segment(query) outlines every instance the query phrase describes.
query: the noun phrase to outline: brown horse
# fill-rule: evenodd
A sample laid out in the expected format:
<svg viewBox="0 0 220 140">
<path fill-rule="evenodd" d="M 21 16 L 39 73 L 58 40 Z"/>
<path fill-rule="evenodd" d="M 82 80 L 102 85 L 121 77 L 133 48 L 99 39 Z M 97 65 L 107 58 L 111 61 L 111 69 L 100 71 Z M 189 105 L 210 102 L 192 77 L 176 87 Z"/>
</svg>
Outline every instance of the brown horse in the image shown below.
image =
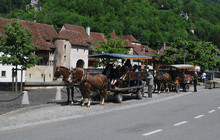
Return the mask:
<svg viewBox="0 0 220 140">
<path fill-rule="evenodd" d="M 88 93 L 88 102 L 87 107 L 90 107 L 90 92 L 92 91 L 99 92 L 99 93 L 101 96 L 101 102 L 102 106 L 104 103 L 104 99 L 108 98 L 107 97 L 108 80 L 106 76 L 102 74 L 95 75 L 91 75 L 86 72 L 81 68 L 75 68 L 71 70 L 71 73 L 69 78 L 69 82 L 73 83 L 77 83 L 79 84 L 79 88 L 81 92 L 83 98 L 82 100 L 82 104 L 80 105 L 84 106 L 85 104 L 86 93 Z"/>
<path fill-rule="evenodd" d="M 59 66 L 61 67 L 56 67 L 56 69 L 54 73 L 54 77 L 53 80 L 57 80 L 57 78 L 61 77 L 62 74 L 63 78 L 62 81 L 63 79 L 63 81 L 66 86 L 67 94 L 68 98 L 67 100 L 67 104 L 72 105 L 73 105 L 74 99 L 74 87 L 70 84 L 68 80 L 69 76 L 69 69 L 63 66 Z M 72 101 L 70 101 L 70 89 L 71 91 L 71 97 Z"/>
<path fill-rule="evenodd" d="M 157 85 L 158 90 L 158 94 L 160 94 L 161 88 L 163 85 L 164 87 L 163 88 L 163 92 L 165 92 L 166 87 L 168 84 L 168 94 L 171 87 L 172 79 L 170 74 L 166 73 L 162 74 L 157 71 L 156 72 L 154 77 L 154 81 L 155 85 Z"/>
</svg>

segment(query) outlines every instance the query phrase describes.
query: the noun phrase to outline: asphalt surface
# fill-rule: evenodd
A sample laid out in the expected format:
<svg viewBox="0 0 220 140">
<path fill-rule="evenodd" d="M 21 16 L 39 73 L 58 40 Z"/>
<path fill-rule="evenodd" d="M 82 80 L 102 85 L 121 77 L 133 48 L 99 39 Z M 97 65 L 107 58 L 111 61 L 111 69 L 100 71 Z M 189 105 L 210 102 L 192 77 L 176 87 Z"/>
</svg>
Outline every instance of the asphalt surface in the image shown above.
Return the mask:
<svg viewBox="0 0 220 140">
<path fill-rule="evenodd" d="M 66 103 L 67 97 L 67 93 L 65 88 L 62 88 L 61 91 L 62 100 L 58 101 L 55 100 L 56 94 L 56 88 L 52 89 L 39 89 L 27 90 L 28 94 L 29 102 L 31 104 L 27 105 L 22 105 L 22 101 L 23 93 L 17 93 L 9 91 L 0 91 L 0 115 L 15 110 L 27 107 L 42 105 L 42 104 L 47 105 L 51 105 L 56 104 L 65 105 Z M 75 91 L 75 100 L 79 100 L 81 97 L 82 96 L 78 93 L 80 92 Z"/>
<path fill-rule="evenodd" d="M 30 104 L 28 105 L 23 105 L 22 102 L 23 93 L 16 93 L 9 91 L 0 91 L 0 115 L 4 114 L 8 112 L 23 108 L 42 105 L 48 105 L 48 106 L 57 104 L 62 106 L 66 105 L 67 98 L 67 94 L 66 89 L 65 87 L 61 89 L 61 94 L 62 100 L 57 101 L 55 100 L 56 96 L 56 92 L 57 90 L 56 88 L 50 89 L 37 89 L 27 90 Z M 81 100 L 81 95 L 79 91 L 75 89 L 74 94 L 74 100 L 77 102 L 76 105 L 79 105 L 79 101 Z M 134 98 L 129 96 L 124 96 L 124 100 L 131 100 Z M 197 86 L 198 89 L 202 89 L 205 87 L 203 86 Z M 157 93 L 153 93 L 154 98 L 157 97 Z M 192 84 L 190 90 L 193 91 L 193 89 Z M 93 93 L 91 97 L 93 101 Z M 110 102 L 115 102 L 112 100 L 110 100 Z M 146 94 L 146 89 L 145 92 Z"/>
<path fill-rule="evenodd" d="M 220 136 L 218 132 L 219 128 L 219 115 L 220 104 L 219 103 L 219 89 L 204 89 L 204 87 L 199 87 L 198 92 L 185 92 L 155 95 L 154 94 L 153 99 L 145 98 L 141 100 L 126 100 L 119 104 L 109 102 L 102 106 L 94 104 L 89 108 L 77 106 L 63 106 L 56 104 L 52 106 L 45 106 L 37 108 L 33 107 L 29 107 L 29 109 L 22 109 L 4 114 L 0 116 L 0 138 L 7 139 L 72 139 L 159 139 L 205 139 L 216 139 Z"/>
</svg>

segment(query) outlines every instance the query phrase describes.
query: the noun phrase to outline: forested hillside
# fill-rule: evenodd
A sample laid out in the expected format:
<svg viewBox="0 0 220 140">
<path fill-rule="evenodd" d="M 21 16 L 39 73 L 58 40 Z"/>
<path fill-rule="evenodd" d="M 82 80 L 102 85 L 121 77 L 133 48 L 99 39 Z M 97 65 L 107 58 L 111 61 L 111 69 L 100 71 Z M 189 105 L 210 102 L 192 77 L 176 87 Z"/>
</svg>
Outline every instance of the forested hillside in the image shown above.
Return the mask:
<svg viewBox="0 0 220 140">
<path fill-rule="evenodd" d="M 105 33 L 105 35 L 109 35 L 112 31 L 114 29 L 117 35 L 124 35 L 131 34 L 144 44 L 149 45 L 151 48 L 156 49 L 160 47 L 165 41 L 169 45 L 177 40 L 198 40 L 198 38 L 202 41 L 210 41 L 214 44 L 220 46 L 220 0 L 61 0 L 39 0 L 38 7 L 42 7 L 42 10 L 36 12 L 32 7 L 26 8 L 30 0 L 1 0 L 0 5 L 0 16 L 6 18 L 15 18 L 19 17 L 19 19 L 33 21 L 34 16 L 38 20 L 36 22 L 49 24 L 53 25 L 56 29 L 58 31 L 64 23 L 85 26 L 83 27 L 90 26 L 92 31 Z M 196 36 L 189 33 L 191 25 L 193 26 Z"/>
</svg>

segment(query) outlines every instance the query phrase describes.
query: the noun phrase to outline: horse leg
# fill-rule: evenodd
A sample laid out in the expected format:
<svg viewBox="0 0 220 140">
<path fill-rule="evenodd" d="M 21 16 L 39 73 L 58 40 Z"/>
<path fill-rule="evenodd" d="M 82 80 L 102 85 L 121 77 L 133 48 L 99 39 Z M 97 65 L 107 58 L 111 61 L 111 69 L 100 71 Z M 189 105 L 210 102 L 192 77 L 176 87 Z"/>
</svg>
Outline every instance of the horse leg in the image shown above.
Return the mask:
<svg viewBox="0 0 220 140">
<path fill-rule="evenodd" d="M 82 101 L 80 102 L 82 102 L 81 106 L 83 107 L 85 104 L 85 93 L 83 91 L 82 96 Z"/>
<path fill-rule="evenodd" d="M 168 94 L 170 91 L 170 87 L 171 89 L 170 83 L 168 83 Z"/>
<path fill-rule="evenodd" d="M 71 104 L 72 106 L 74 102 L 74 87 L 71 87 L 71 95 L 72 99 Z"/>
<path fill-rule="evenodd" d="M 166 84 L 165 81 L 163 85 L 164 85 L 163 93 L 167 92 L 166 91 Z"/>
<path fill-rule="evenodd" d="M 160 94 L 160 87 L 161 87 L 160 83 L 158 83 L 158 94 Z"/>
<path fill-rule="evenodd" d="M 67 104 L 66 102 L 67 105 L 70 104 L 70 93 L 68 85 L 66 88 L 67 92 L 68 99 L 67 100 Z"/>
<path fill-rule="evenodd" d="M 104 105 L 104 100 L 105 94 L 104 96 L 104 91 L 100 91 L 101 98 L 99 99 L 101 99 L 100 104 L 103 105 Z"/>
<path fill-rule="evenodd" d="M 90 107 L 90 90 L 88 90 L 88 102 L 87 107 Z"/>
</svg>

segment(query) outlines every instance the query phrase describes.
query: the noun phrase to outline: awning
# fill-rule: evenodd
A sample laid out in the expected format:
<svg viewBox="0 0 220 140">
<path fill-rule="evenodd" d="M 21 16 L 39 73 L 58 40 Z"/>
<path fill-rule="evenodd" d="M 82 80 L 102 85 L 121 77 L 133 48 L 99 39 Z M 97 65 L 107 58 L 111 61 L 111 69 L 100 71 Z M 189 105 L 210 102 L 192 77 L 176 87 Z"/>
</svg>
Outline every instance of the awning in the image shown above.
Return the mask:
<svg viewBox="0 0 220 140">
<path fill-rule="evenodd" d="M 87 56 L 90 58 L 105 58 L 120 59 L 138 59 L 136 60 L 140 59 L 138 60 L 147 59 L 151 59 L 154 57 L 150 56 L 146 56 L 136 55 L 122 54 L 115 54 L 107 53 L 104 53 L 100 54 L 96 54 Z"/>
<path fill-rule="evenodd" d="M 179 69 L 195 69 L 197 67 L 192 65 L 186 64 L 176 64 L 174 65 L 170 65 L 172 66 Z"/>
<path fill-rule="evenodd" d="M 173 65 L 162 65 L 158 67 L 163 69 L 164 68 L 170 68 L 183 69 L 194 69 L 197 67 L 189 64 L 175 64 Z"/>
</svg>

